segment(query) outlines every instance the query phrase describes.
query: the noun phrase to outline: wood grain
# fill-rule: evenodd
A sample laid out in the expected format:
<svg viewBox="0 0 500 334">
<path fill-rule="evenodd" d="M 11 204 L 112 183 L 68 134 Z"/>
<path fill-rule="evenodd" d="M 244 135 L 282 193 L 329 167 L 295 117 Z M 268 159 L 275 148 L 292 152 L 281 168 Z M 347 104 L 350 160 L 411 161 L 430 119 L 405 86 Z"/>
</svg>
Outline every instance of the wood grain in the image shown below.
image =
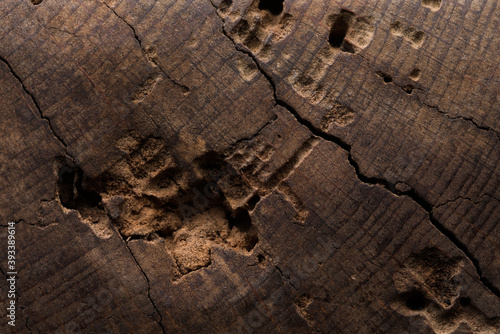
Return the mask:
<svg viewBox="0 0 500 334">
<path fill-rule="evenodd" d="M 500 333 L 500 131 L 498 27 L 500 18 L 497 1 L 414 0 L 410 1 L 150 0 L 3 0 L 0 5 L 0 129 L 3 135 L 0 147 L 0 248 L 7 249 L 7 222 L 17 221 L 17 327 L 8 326 L 5 306 L 0 308 L 1 333 L 494 333 Z M 7 284 L 2 278 L 0 303 L 5 305 Z M 4 258 L 0 264 L 2 275 L 7 272 Z"/>
</svg>

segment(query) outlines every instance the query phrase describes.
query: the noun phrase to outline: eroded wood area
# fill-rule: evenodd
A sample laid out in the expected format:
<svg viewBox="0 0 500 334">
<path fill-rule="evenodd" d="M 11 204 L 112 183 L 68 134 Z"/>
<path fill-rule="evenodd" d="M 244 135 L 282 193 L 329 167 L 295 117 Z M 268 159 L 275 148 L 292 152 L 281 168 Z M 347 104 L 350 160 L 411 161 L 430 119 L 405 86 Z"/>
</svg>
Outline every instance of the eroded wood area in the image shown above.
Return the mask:
<svg viewBox="0 0 500 334">
<path fill-rule="evenodd" d="M 0 244 L 4 253 L 7 243 L 7 222 L 17 222 L 18 271 L 16 328 L 9 325 L 5 306 L 0 308 L 1 333 L 500 333 L 500 118 L 499 79 L 500 11 L 496 0 L 443 1 L 439 0 L 384 1 L 243 0 L 135 1 L 108 0 L 3 0 L 0 5 L 0 103 L 2 139 L 0 149 Z M 1 279 L 2 302 L 5 298 L 6 279 Z M 7 277 L 6 263 L 2 257 L 1 273 Z"/>
</svg>

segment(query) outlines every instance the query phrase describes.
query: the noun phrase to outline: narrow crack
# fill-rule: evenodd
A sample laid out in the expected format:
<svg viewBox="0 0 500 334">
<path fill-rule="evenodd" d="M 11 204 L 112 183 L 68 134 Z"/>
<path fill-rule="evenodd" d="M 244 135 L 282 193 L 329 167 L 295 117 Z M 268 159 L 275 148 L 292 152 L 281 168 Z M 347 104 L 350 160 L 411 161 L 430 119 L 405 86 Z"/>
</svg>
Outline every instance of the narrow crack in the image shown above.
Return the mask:
<svg viewBox="0 0 500 334">
<path fill-rule="evenodd" d="M 496 135 L 496 136 L 500 141 L 500 135 L 497 131 L 490 127 L 486 126 L 482 126 L 477 123 L 473 118 L 474 117 L 467 117 L 459 115 L 453 116 L 441 110 L 438 106 L 434 106 L 426 103 L 420 100 L 420 98 L 417 98 L 419 102 L 427 107 L 436 111 L 441 114 L 445 115 L 448 119 L 453 120 L 461 119 L 462 120 L 469 123 L 473 124 L 477 129 L 488 132 L 491 132 Z"/>
<path fill-rule="evenodd" d="M 260 248 L 264 254 L 266 254 L 272 266 L 279 272 L 280 276 L 281 276 L 285 279 L 285 283 L 288 283 L 294 290 L 298 291 L 297 287 L 291 282 L 291 280 L 290 276 L 286 275 L 279 266 L 275 264 L 272 258 L 272 257 L 264 248 L 260 247 Z"/>
<path fill-rule="evenodd" d="M 28 316 L 26 319 L 25 326 L 27 330 L 31 333 L 32 333 L 32 331 L 29 327 L 28 325 L 29 321 L 29 320 Z"/>
<path fill-rule="evenodd" d="M 243 142 L 248 142 L 252 140 L 256 137 L 267 127 L 276 121 L 278 118 L 277 114 L 274 113 L 273 117 L 256 131 L 251 135 L 240 139 L 230 145 L 229 149 L 231 149 L 235 147 L 239 144 Z"/>
<path fill-rule="evenodd" d="M 43 230 L 48 229 L 48 228 L 53 226 L 57 226 L 60 224 L 56 223 L 50 223 L 46 225 L 41 225 L 34 223 L 27 223 L 26 221 L 26 224 L 30 226 L 35 227 L 38 229 Z"/>
<path fill-rule="evenodd" d="M 35 17 L 36 21 L 40 24 L 40 26 L 44 28 L 44 29 L 51 30 L 64 33 L 70 35 L 77 38 L 81 37 L 75 34 L 77 33 L 75 33 L 58 27 L 52 26 L 48 26 L 37 17 Z"/>
<path fill-rule="evenodd" d="M 76 38 L 78 38 L 81 36 L 76 35 L 76 33 L 63 29 L 57 27 L 49 26 L 45 26 L 39 21 L 40 24 L 46 29 L 55 31 L 67 34 L 72 36 Z"/>
<path fill-rule="evenodd" d="M 457 201 L 461 199 L 464 200 L 471 202 L 476 205 L 480 203 L 482 198 L 486 195 L 486 194 L 482 196 L 481 196 L 479 201 L 478 202 L 474 202 L 471 198 L 464 196 L 459 196 L 455 198 L 451 199 L 439 204 L 434 205 L 432 210 L 434 211 L 444 206 L 448 205 Z"/>
<path fill-rule="evenodd" d="M 105 2 L 102 2 L 115 16 L 126 24 L 131 30 L 133 34 L 134 38 L 137 42 L 140 48 L 142 53 L 143 53 L 147 60 L 154 64 L 162 72 L 165 77 L 175 85 L 181 88 L 184 93 L 191 91 L 188 87 L 173 79 L 163 68 L 157 60 L 150 57 L 146 54 L 142 41 L 139 37 L 135 28 L 126 20 L 121 16 L 111 7 Z"/>
<path fill-rule="evenodd" d="M 222 24 L 221 28 L 223 35 L 231 41 L 237 51 L 241 52 L 247 55 L 251 58 L 262 75 L 266 78 L 270 85 L 272 90 L 272 94 L 276 104 L 284 108 L 301 124 L 308 128 L 312 134 L 325 140 L 336 144 L 346 151 L 347 155 L 348 161 L 353 168 L 358 179 L 364 183 L 368 184 L 381 186 L 397 196 L 406 196 L 427 212 L 431 224 L 459 249 L 467 257 L 474 267 L 477 274 L 482 284 L 492 293 L 500 299 L 500 290 L 486 278 L 483 275 L 478 261 L 471 253 L 465 244 L 461 241 L 447 228 L 436 219 L 433 214 L 433 206 L 420 195 L 412 189 L 403 193 L 396 191 L 394 185 L 382 178 L 370 177 L 363 175 L 360 170 L 359 166 L 352 154 L 352 146 L 342 139 L 317 128 L 309 121 L 301 116 L 293 107 L 278 97 L 275 83 L 271 76 L 262 67 L 254 54 L 238 45 L 234 40 L 225 30 L 225 21 L 219 14 L 216 5 L 210 0 L 210 2 L 214 8 L 217 16 Z M 448 117 L 451 117 L 438 109 L 437 110 Z M 280 273 L 282 273 L 280 269 L 275 266 Z"/>
<path fill-rule="evenodd" d="M 165 334 L 166 332 L 165 328 L 163 324 L 163 318 L 158 308 L 152 298 L 150 294 L 150 282 L 144 270 L 143 270 L 135 256 L 125 240 L 122 239 L 126 247 L 133 259 L 135 263 L 141 272 L 147 283 L 147 292 L 148 298 L 150 301 L 157 314 L 158 314 L 159 320 L 157 320 L 153 315 L 153 318 L 158 324 L 161 328 L 163 333 Z"/>
<path fill-rule="evenodd" d="M 459 196 L 455 198 L 433 206 L 434 211 L 439 208 L 450 204 L 455 202 L 460 199 L 466 200 L 470 202 L 475 205 L 476 205 L 480 204 L 483 200 L 484 197 L 488 197 L 495 200 L 500 201 L 500 200 L 493 195 L 487 193 L 482 195 L 481 195 L 478 200 L 474 201 L 474 200 L 468 197 L 464 196 Z"/>
<path fill-rule="evenodd" d="M 428 213 L 430 221 L 435 228 L 436 228 L 445 236 L 460 250 L 461 250 L 473 265 L 478 276 L 481 282 L 489 291 L 495 295 L 500 299 L 500 290 L 487 278 L 483 276 L 483 273 L 478 260 L 469 250 L 468 248 L 452 231 L 446 227 L 435 218 L 432 205 L 425 200 L 412 189 L 406 194 L 418 204 Z"/>
<path fill-rule="evenodd" d="M 46 121 L 50 130 L 52 134 L 65 149 L 67 156 L 74 162 L 74 158 L 69 154 L 68 147 L 66 143 L 60 135 L 55 131 L 51 122 L 50 118 L 44 115 L 37 100 L 34 95 L 25 85 L 23 81 L 19 75 L 15 72 L 13 68 L 10 64 L 4 57 L 0 56 L 0 60 L 8 67 L 10 72 L 16 79 L 20 84 L 25 94 L 27 94 L 31 99 L 36 108 L 41 119 Z"/>
</svg>

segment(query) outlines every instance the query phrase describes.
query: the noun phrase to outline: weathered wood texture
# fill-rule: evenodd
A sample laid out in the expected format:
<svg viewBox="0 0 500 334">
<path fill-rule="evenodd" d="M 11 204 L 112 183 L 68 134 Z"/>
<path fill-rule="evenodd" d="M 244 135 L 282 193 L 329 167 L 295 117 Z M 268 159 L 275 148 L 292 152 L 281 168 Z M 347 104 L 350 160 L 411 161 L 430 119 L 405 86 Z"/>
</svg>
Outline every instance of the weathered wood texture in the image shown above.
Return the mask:
<svg viewBox="0 0 500 334">
<path fill-rule="evenodd" d="M 18 273 L 18 309 L 15 329 L 6 323 L 6 279 L 1 279 L 0 333 L 500 333 L 500 115 L 499 82 L 500 8 L 497 0 L 326 1 L 320 0 L 160 0 L 4 0 L 0 2 L 0 128 L 2 135 L 0 150 L 0 248 L 3 255 L 7 245 L 6 222 L 17 221 Z M 2 254 L 2 275 L 7 272 Z"/>
</svg>

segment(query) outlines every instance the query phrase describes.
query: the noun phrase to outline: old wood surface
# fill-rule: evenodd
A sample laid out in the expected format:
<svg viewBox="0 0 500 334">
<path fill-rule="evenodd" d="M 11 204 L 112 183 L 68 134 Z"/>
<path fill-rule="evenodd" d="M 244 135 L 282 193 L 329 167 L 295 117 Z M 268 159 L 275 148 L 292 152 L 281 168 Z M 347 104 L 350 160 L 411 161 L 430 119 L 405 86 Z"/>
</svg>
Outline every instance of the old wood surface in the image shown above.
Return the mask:
<svg viewBox="0 0 500 334">
<path fill-rule="evenodd" d="M 0 268 L 6 276 L 7 222 L 17 222 L 17 327 L 7 325 L 7 281 L 1 279 L 0 333 L 500 333 L 500 33 L 500 8 L 497 0 L 326 1 L 320 0 L 67 0 L 4 0 L 0 2 L 0 174 Z"/>
</svg>

